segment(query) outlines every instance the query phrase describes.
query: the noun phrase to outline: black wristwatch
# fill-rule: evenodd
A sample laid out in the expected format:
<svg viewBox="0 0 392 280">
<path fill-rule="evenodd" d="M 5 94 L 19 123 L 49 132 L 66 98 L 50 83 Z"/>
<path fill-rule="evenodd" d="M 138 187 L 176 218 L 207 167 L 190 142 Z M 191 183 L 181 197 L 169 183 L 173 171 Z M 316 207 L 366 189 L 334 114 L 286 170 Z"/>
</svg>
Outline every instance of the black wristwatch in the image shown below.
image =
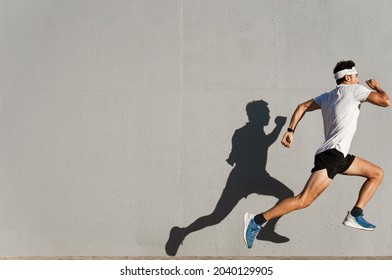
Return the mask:
<svg viewBox="0 0 392 280">
<path fill-rule="evenodd" d="M 295 131 L 295 129 L 289 128 L 287 128 L 287 131 L 290 132 L 294 133 Z"/>
</svg>

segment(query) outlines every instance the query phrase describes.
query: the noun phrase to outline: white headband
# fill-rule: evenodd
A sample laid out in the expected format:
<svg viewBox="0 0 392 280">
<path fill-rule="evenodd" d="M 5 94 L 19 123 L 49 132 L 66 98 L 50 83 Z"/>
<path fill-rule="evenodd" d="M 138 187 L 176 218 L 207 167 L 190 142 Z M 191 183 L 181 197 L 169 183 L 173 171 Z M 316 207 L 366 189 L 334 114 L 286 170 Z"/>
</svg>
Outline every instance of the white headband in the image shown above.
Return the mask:
<svg viewBox="0 0 392 280">
<path fill-rule="evenodd" d="M 338 80 L 342 78 L 346 75 L 352 75 L 357 74 L 357 72 L 354 66 L 352 69 L 346 69 L 336 72 L 334 75 L 335 80 Z"/>
</svg>

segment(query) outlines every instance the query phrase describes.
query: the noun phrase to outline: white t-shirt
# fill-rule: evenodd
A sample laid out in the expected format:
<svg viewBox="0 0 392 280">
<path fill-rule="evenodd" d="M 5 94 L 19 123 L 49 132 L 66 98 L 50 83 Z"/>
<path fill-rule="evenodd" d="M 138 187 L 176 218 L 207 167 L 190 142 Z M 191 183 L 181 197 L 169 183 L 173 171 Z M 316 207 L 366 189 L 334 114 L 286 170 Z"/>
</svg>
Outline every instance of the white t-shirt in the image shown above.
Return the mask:
<svg viewBox="0 0 392 280">
<path fill-rule="evenodd" d="M 357 127 L 357 121 L 359 116 L 361 103 L 365 102 L 371 90 L 359 84 L 353 85 L 347 85 L 341 84 L 331 91 L 314 98 L 315 102 L 321 107 L 324 124 L 324 129 L 325 141 L 315 154 L 317 154 L 330 149 L 336 149 L 341 152 L 346 156 L 347 155 L 354 135 Z"/>
</svg>

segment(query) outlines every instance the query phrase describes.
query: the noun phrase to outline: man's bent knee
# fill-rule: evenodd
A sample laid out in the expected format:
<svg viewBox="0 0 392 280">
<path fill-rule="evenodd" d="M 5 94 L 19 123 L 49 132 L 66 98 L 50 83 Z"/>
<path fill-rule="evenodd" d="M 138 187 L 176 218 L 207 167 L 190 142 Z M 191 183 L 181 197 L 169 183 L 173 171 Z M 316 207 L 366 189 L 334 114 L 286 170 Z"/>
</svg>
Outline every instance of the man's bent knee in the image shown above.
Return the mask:
<svg viewBox="0 0 392 280">
<path fill-rule="evenodd" d="M 371 179 L 374 179 L 380 182 L 381 183 L 383 181 L 384 177 L 384 172 L 382 168 L 378 167 L 376 167 L 374 172 L 373 173 L 371 177 Z"/>
<path fill-rule="evenodd" d="M 314 199 L 307 197 L 300 196 L 297 203 L 297 209 L 301 209 L 306 208 L 311 205 L 314 200 Z"/>
</svg>

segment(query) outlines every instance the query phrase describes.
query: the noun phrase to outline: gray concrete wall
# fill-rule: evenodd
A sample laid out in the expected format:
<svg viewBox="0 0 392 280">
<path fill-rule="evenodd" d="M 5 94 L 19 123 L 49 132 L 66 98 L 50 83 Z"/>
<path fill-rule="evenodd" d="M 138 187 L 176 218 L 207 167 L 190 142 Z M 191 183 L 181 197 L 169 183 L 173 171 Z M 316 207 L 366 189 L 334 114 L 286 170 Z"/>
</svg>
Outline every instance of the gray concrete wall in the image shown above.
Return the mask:
<svg viewBox="0 0 392 280">
<path fill-rule="evenodd" d="M 340 59 L 354 59 L 362 80 L 375 77 L 387 91 L 392 92 L 390 73 L 392 62 L 392 27 L 390 19 L 392 8 L 389 1 L 365 1 L 181 0 L 98 1 L 94 0 L 53 1 L 3 0 L 0 4 L 0 191 L 0 256 L 23 256 L 44 255 L 166 256 L 165 245 L 173 226 L 186 227 L 197 219 L 212 212 L 226 186 L 234 187 L 212 219 L 202 220 L 202 225 L 217 224 L 189 234 L 178 251 L 177 256 L 392 256 L 392 223 L 388 214 L 392 194 L 389 144 L 392 140 L 389 120 L 391 112 L 368 104 L 363 105 L 358 129 L 351 151 L 383 167 L 386 175 L 384 183 L 366 209 L 367 217 L 379 227 L 373 233 L 357 231 L 345 227 L 340 223 L 355 201 L 362 178 L 337 177 L 331 186 L 310 208 L 290 214 L 279 221 L 275 231 L 291 240 L 284 243 L 257 241 L 252 250 L 245 249 L 242 239 L 242 216 L 245 211 L 260 212 L 277 203 L 277 198 L 263 195 L 251 194 L 237 203 L 229 204 L 233 197 L 243 195 L 247 180 L 271 183 L 260 187 L 273 191 L 278 187 L 297 194 L 302 188 L 312 166 L 314 152 L 323 140 L 322 120 L 319 111 L 305 116 L 297 131 L 294 147 L 288 151 L 279 144 L 283 130 L 271 146 L 264 146 L 266 167 L 260 169 L 261 176 L 238 174 L 225 161 L 230 153 L 232 133 L 247 122 L 245 107 L 248 102 L 261 99 L 267 102 L 271 118 L 264 130 L 268 133 L 274 129 L 276 116 L 290 117 L 297 104 L 334 87 L 332 68 Z"/>
</svg>

